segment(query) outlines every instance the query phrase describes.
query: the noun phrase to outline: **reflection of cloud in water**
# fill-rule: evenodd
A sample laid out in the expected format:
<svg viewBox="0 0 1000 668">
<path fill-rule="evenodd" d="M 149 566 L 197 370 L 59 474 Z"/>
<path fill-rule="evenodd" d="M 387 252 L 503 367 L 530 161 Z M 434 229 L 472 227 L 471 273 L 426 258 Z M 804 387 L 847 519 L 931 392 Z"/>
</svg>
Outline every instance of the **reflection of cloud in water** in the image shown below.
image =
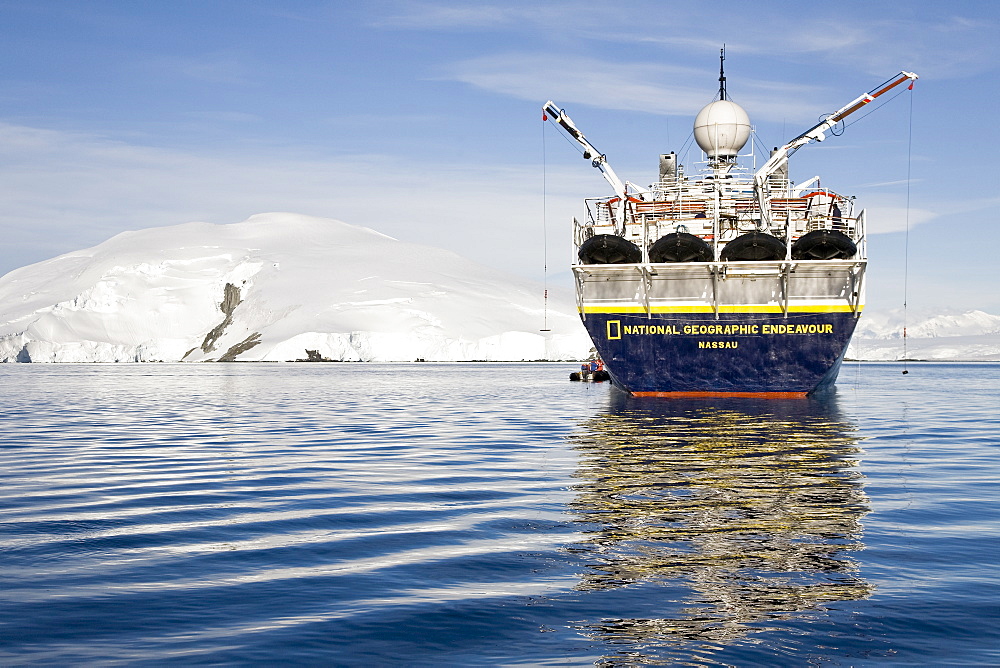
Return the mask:
<svg viewBox="0 0 1000 668">
<path fill-rule="evenodd" d="M 579 587 L 588 590 L 607 590 L 628 586 L 664 584 L 662 610 L 669 618 L 623 618 L 583 624 L 595 637 L 619 645 L 640 645 L 639 662 L 656 644 L 671 645 L 687 640 L 720 641 L 741 637 L 757 622 L 786 618 L 791 613 L 812 609 L 822 602 L 861 599 L 873 588 L 858 576 L 857 567 L 847 553 L 861 548 L 861 517 L 869 510 L 855 456 L 858 451 L 854 427 L 841 418 L 832 397 L 822 400 L 736 400 L 708 402 L 633 399 L 617 394 L 609 411 L 586 422 L 572 440 L 582 456 L 573 510 L 592 527 L 584 544 L 573 547 L 592 562 Z M 670 599 L 679 585 L 688 594 L 680 601 Z"/>
</svg>

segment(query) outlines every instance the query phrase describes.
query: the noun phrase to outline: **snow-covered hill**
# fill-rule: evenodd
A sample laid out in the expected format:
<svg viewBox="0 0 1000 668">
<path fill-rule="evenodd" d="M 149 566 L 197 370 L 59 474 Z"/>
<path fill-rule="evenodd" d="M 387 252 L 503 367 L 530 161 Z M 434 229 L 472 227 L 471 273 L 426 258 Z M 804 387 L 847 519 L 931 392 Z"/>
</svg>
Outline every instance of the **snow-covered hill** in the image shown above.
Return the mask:
<svg viewBox="0 0 1000 668">
<path fill-rule="evenodd" d="M 1000 361 L 1000 316 L 974 310 L 965 313 L 943 314 L 911 313 L 906 319 L 905 357 L 909 359 L 964 361 Z M 904 358 L 903 334 L 904 320 L 901 310 L 880 313 L 866 312 L 860 321 L 848 352 L 849 358 L 867 360 L 900 360 Z"/>
<path fill-rule="evenodd" d="M 374 231 L 333 220 L 285 213 L 259 214 L 241 223 L 222 225 L 195 223 L 123 233 L 95 247 L 15 270 L 0 279 L 0 361 L 65 362 L 256 360 L 276 361 L 315 358 L 370 361 L 575 359 L 586 355 L 591 345 L 569 297 L 549 297 L 548 332 L 540 332 L 544 321 L 542 289 L 532 282 L 505 276 L 442 249 L 402 242 Z"/>
</svg>

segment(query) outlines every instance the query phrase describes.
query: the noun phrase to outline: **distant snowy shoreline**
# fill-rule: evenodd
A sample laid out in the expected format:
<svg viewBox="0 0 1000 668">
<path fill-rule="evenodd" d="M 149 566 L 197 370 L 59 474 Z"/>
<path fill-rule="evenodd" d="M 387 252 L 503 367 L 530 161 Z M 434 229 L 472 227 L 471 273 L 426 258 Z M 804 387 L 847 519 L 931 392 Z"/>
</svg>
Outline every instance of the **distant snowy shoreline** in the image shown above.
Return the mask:
<svg viewBox="0 0 1000 668">
<path fill-rule="evenodd" d="M 875 361 L 910 360 L 933 361 L 1000 361 L 1000 317 L 977 310 L 953 314 L 912 313 L 904 317 L 903 311 L 898 310 L 886 313 L 864 313 L 847 352 L 847 358 Z M 907 334 L 904 347 L 904 321 Z"/>
</svg>

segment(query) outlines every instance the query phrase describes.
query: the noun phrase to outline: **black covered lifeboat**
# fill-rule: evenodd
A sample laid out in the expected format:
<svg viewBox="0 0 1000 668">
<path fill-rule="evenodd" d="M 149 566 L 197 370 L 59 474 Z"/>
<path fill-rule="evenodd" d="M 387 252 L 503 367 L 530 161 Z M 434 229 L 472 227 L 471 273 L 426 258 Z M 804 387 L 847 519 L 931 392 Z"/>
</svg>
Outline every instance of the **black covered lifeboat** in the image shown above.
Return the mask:
<svg viewBox="0 0 1000 668">
<path fill-rule="evenodd" d="M 849 259 L 855 256 L 857 249 L 856 244 L 845 234 L 836 230 L 821 229 L 808 232 L 793 243 L 791 252 L 792 260 L 818 260 Z"/>
<path fill-rule="evenodd" d="M 706 241 L 692 234 L 681 232 L 675 232 L 662 237 L 652 244 L 649 250 L 649 262 L 654 263 L 697 262 L 711 262 L 714 256 L 713 249 Z"/>
<path fill-rule="evenodd" d="M 578 253 L 579 260 L 585 264 L 633 264 L 642 262 L 642 252 L 640 248 L 631 242 L 617 235 L 602 234 L 593 236 L 581 244 Z"/>
<path fill-rule="evenodd" d="M 753 231 L 737 237 L 728 243 L 721 252 L 721 260 L 726 261 L 774 261 L 786 259 L 786 247 L 783 241 L 772 235 L 763 232 Z"/>
</svg>

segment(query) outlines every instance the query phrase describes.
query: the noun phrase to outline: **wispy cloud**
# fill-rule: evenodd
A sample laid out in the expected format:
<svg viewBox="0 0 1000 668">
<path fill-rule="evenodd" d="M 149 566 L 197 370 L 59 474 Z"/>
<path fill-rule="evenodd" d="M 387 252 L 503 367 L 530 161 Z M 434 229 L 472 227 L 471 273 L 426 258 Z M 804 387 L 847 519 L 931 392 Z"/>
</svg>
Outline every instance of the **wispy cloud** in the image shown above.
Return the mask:
<svg viewBox="0 0 1000 668">
<path fill-rule="evenodd" d="M 857 188 L 882 188 L 906 185 L 907 183 L 914 184 L 922 182 L 922 179 L 915 179 L 908 181 L 905 178 L 900 180 L 897 180 L 882 182 L 862 184 L 857 186 Z"/>
<path fill-rule="evenodd" d="M 261 116 L 245 112 L 237 111 L 193 111 L 182 114 L 193 119 L 215 122 L 230 123 L 240 123 L 257 122 L 262 120 Z"/>
<path fill-rule="evenodd" d="M 963 200 L 953 200 L 941 199 L 926 203 L 921 207 L 912 206 L 907 208 L 901 197 L 883 194 L 865 198 L 869 203 L 868 210 L 869 234 L 891 233 L 904 231 L 937 219 L 960 218 L 985 211 L 995 211 L 1000 205 L 1000 197 L 987 197 Z"/>
<path fill-rule="evenodd" d="M 392 29 L 431 30 L 508 29 L 512 26 L 534 26 L 541 23 L 547 24 L 561 19 L 564 25 L 571 23 L 576 12 L 568 11 L 565 4 L 548 2 L 528 4 L 508 3 L 464 3 L 418 2 L 407 1 L 392 4 L 369 19 L 373 25 Z"/>
<path fill-rule="evenodd" d="M 924 209 L 912 208 L 908 209 L 904 206 L 887 206 L 876 205 L 867 207 L 868 234 L 870 235 L 900 232 L 931 221 L 939 216 L 936 212 Z"/>
<path fill-rule="evenodd" d="M 774 46 L 800 56 L 815 57 L 874 75 L 887 76 L 901 68 L 916 71 L 924 77 L 937 79 L 966 77 L 994 67 L 998 51 L 994 37 L 1000 22 L 976 21 L 953 17 L 943 21 L 894 18 L 890 20 L 854 21 L 849 24 L 833 24 L 823 21 L 809 21 L 792 30 L 778 31 L 783 35 Z"/>
<path fill-rule="evenodd" d="M 230 52 L 216 52 L 193 56 L 165 56 L 138 63 L 138 67 L 147 67 L 176 76 L 216 84 L 247 84 L 253 80 L 253 68 L 244 63 L 237 54 Z"/>
<path fill-rule="evenodd" d="M 527 54 L 506 54 L 469 60 L 450 66 L 445 76 L 486 90 L 522 99 L 543 102 L 550 98 L 561 104 L 573 103 L 608 109 L 639 111 L 657 114 L 692 116 L 713 98 L 717 74 L 711 70 L 665 64 L 611 62 L 587 57 L 556 56 L 540 53 Z M 737 101 L 759 119 L 773 120 L 813 118 L 824 108 L 805 101 L 820 97 L 819 90 L 811 84 L 790 84 L 758 80 L 742 80 L 740 86 L 742 92 Z"/>
<path fill-rule="evenodd" d="M 634 2 L 623 8 L 594 3 L 551 1 L 537 4 L 430 2 L 391 3 L 373 23 L 382 28 L 441 31 L 501 29 L 532 36 L 531 40 L 569 55 L 591 53 L 602 45 L 625 44 L 659 47 L 665 55 L 685 62 L 714 53 L 725 43 L 733 57 L 761 57 L 816 66 L 817 74 L 833 66 L 885 77 L 900 69 L 912 70 L 930 78 L 962 78 L 995 68 L 999 50 L 995 36 L 1000 28 L 1000 20 L 964 16 L 960 8 L 939 7 L 918 17 L 893 5 L 874 4 L 853 10 L 843 21 L 824 15 L 809 18 L 778 5 L 755 5 L 749 21 L 745 2 L 717 3 L 709 21 L 704 7 L 682 3 Z"/>
</svg>

